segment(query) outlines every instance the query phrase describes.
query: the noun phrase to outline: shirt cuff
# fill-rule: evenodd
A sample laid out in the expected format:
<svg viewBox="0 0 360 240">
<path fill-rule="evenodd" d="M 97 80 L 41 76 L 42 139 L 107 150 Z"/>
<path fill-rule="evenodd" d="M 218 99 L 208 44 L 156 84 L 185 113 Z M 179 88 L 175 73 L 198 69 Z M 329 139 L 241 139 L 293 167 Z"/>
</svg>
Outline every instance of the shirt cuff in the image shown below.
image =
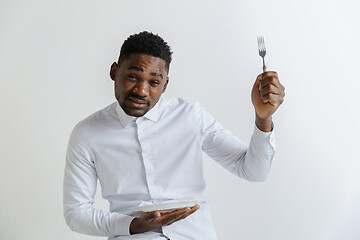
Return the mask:
<svg viewBox="0 0 360 240">
<path fill-rule="evenodd" d="M 123 214 L 117 213 L 119 214 L 115 215 L 115 220 L 114 218 L 112 229 L 113 227 L 113 231 L 117 237 L 121 235 L 124 236 L 130 236 L 130 225 L 134 218 L 135 218 L 134 216 L 130 216 Z"/>
<path fill-rule="evenodd" d="M 276 149 L 276 143 L 275 141 L 274 126 L 272 122 L 272 131 L 270 132 L 264 132 L 259 129 L 256 125 L 255 123 L 255 125 L 253 133 L 253 140 L 256 142 L 265 142 L 269 143 L 272 148 L 273 151 L 277 150 Z"/>
</svg>

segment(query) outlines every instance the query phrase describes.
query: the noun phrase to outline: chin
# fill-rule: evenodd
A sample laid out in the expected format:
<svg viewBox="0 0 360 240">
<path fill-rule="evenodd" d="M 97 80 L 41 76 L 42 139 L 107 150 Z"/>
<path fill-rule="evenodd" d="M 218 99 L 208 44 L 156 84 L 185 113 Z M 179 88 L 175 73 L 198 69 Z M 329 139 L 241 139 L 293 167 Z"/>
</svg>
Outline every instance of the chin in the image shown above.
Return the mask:
<svg viewBox="0 0 360 240">
<path fill-rule="evenodd" d="M 129 114 L 130 116 L 137 117 L 141 117 L 145 115 L 145 113 L 138 113 L 140 114 L 134 113 L 136 114 Z"/>
<path fill-rule="evenodd" d="M 138 111 L 140 110 L 128 110 L 124 111 L 127 115 L 135 117 L 141 117 L 145 115 L 148 111 L 149 110 Z"/>
</svg>

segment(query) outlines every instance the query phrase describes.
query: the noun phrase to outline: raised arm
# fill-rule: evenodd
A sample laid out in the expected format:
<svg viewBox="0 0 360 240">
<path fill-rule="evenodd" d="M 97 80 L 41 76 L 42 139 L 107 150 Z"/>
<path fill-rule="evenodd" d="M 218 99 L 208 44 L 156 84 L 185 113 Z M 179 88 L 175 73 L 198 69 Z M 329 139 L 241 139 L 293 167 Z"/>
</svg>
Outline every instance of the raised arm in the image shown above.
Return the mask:
<svg viewBox="0 0 360 240">
<path fill-rule="evenodd" d="M 276 72 L 265 72 L 257 77 L 252 90 L 252 99 L 255 110 L 256 119 L 253 133 L 249 145 L 241 141 L 229 131 L 224 129 L 221 124 L 216 121 L 216 119 L 207 112 L 199 107 L 198 110 L 201 114 L 202 118 L 203 150 L 212 158 L 225 168 L 240 177 L 252 181 L 263 181 L 267 179 L 270 169 L 271 164 L 275 151 L 275 145 L 274 134 L 272 131 L 272 115 L 283 101 L 284 95 L 284 88 L 280 83 Z"/>
</svg>

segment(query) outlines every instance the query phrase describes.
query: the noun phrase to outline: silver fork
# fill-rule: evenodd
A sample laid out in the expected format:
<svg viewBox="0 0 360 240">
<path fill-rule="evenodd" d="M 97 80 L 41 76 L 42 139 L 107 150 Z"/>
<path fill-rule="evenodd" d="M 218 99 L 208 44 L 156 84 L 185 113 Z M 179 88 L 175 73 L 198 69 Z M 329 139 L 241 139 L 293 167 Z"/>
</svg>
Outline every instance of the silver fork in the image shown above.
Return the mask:
<svg viewBox="0 0 360 240">
<path fill-rule="evenodd" d="M 263 36 L 259 36 L 257 37 L 258 45 L 259 55 L 262 57 L 263 61 L 263 72 L 265 72 L 267 67 L 266 67 L 265 63 L 264 58 L 266 54 L 266 50 L 265 45 L 264 38 Z"/>
</svg>

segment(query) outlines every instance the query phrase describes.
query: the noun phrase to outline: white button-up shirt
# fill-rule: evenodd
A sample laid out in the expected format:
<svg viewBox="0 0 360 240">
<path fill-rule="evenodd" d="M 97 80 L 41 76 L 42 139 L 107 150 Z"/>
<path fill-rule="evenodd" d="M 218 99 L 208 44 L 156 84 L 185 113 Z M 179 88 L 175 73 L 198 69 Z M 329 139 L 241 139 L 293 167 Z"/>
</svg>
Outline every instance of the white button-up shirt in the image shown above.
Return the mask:
<svg viewBox="0 0 360 240">
<path fill-rule="evenodd" d="M 253 134 L 249 145 L 245 144 L 228 131 L 198 104 L 180 98 L 166 99 L 162 97 L 156 105 L 142 117 L 134 117 L 126 115 L 119 104 L 115 102 L 91 115 L 77 124 L 73 130 L 69 142 L 66 158 L 64 181 L 64 216 L 69 227 L 74 231 L 91 235 L 107 236 L 111 239 L 139 239 L 212 240 L 217 238 L 212 222 L 207 200 L 202 196 L 206 185 L 203 176 L 202 150 L 225 168 L 240 177 L 252 181 L 263 181 L 267 177 L 275 150 L 273 133 L 262 132 L 255 125 Z M 128 209 L 141 204 L 158 203 L 170 200 L 197 200 L 201 208 L 189 217 L 162 228 L 140 234 L 130 235 L 129 226 L 131 222 L 140 213 Z M 94 199 L 98 178 L 101 186 L 102 196 L 110 202 L 109 212 L 93 208 Z"/>
</svg>

